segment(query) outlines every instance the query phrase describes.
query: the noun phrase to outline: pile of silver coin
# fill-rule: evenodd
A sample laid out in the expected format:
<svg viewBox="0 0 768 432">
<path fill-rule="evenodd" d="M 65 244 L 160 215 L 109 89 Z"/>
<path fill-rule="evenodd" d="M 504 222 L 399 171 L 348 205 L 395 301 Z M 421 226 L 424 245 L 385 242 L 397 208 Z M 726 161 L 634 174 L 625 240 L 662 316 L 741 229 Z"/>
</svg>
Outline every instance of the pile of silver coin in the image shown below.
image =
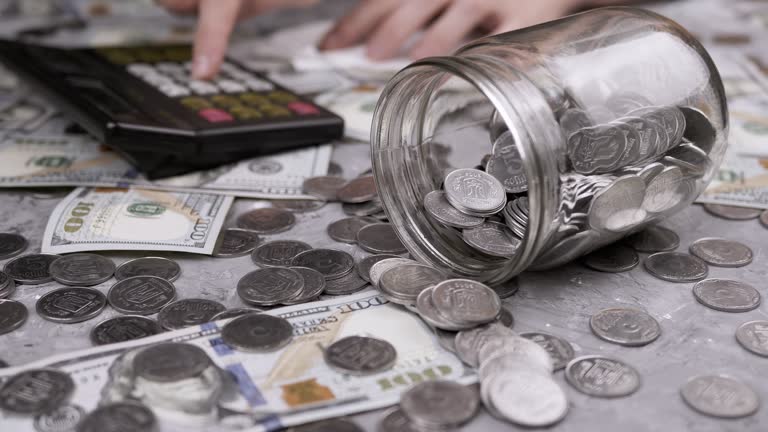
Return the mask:
<svg viewBox="0 0 768 432">
<path fill-rule="evenodd" d="M 588 251 L 596 242 L 609 243 L 647 223 L 672 214 L 689 202 L 698 191 L 700 181 L 713 164 L 706 153 L 714 146 L 715 129 L 704 114 L 690 107 L 653 106 L 640 95 L 620 94 L 611 99 L 605 112 L 586 111 L 579 108 L 569 108 L 558 114 L 560 127 L 566 141 L 567 157 L 560 179 L 560 203 L 557 232 L 548 240 L 546 251 L 533 266 L 543 268 L 562 264 Z M 489 128 L 493 145 L 491 153 L 484 156 L 477 167 L 454 169 L 444 178 L 442 189 L 427 194 L 423 201 L 424 208 L 434 221 L 442 226 L 460 229 L 462 240 L 477 251 L 492 258 L 509 258 L 515 255 L 525 236 L 529 220 L 528 183 L 520 151 L 513 135 L 494 114 Z M 604 123 L 598 119 L 617 119 Z"/>
</svg>

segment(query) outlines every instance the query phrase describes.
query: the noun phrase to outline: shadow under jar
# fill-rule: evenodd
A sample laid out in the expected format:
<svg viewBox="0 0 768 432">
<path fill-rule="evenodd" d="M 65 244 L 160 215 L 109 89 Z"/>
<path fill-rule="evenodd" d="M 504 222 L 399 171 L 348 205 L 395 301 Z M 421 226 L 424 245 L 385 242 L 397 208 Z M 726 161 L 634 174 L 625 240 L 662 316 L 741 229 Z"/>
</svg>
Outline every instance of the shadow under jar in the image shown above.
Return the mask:
<svg viewBox="0 0 768 432">
<path fill-rule="evenodd" d="M 727 148 L 728 116 L 722 81 L 711 59 L 699 42 L 677 23 L 654 13 L 634 8 L 614 7 L 594 10 L 536 26 L 477 40 L 450 56 L 423 59 L 405 68 L 388 83 L 377 105 L 372 130 L 372 162 L 378 190 L 388 216 L 404 244 L 416 259 L 459 275 L 491 283 L 503 283 L 525 270 L 539 270 L 558 266 L 670 216 L 690 204 L 713 177 Z M 447 175 L 460 167 L 486 171 L 504 185 L 507 203 L 501 212 L 488 217 L 487 243 L 511 241 L 513 252 L 500 257 L 467 243 L 461 229 L 445 225 L 424 209 L 426 194 L 445 188 L 477 200 L 489 199 L 487 184 L 469 177 L 443 185 Z"/>
</svg>

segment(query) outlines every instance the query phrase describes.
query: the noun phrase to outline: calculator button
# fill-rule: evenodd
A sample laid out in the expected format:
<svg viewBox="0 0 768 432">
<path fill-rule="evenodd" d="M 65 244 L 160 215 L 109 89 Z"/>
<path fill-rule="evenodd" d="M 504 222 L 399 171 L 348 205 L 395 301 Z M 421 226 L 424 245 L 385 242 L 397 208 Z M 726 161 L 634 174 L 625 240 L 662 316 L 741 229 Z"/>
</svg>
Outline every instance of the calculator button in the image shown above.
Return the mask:
<svg viewBox="0 0 768 432">
<path fill-rule="evenodd" d="M 207 108 L 202 110 L 197 113 L 209 122 L 213 123 L 230 122 L 235 120 L 228 112 L 218 109 L 214 108 Z"/>
<path fill-rule="evenodd" d="M 308 103 L 300 101 L 295 101 L 287 104 L 287 106 L 290 110 L 299 115 L 315 115 L 320 113 L 319 109 L 315 105 Z"/>
</svg>

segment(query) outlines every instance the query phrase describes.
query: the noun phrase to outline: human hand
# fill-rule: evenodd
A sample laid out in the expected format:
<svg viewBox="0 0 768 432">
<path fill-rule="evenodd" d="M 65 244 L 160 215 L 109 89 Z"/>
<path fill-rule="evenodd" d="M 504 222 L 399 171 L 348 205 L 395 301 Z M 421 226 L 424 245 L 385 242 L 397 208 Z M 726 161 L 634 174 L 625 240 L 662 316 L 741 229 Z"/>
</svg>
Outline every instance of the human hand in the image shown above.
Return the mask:
<svg viewBox="0 0 768 432">
<path fill-rule="evenodd" d="M 320 49 L 340 49 L 363 43 L 367 43 L 367 54 L 373 60 L 383 60 L 396 56 L 411 36 L 424 29 L 424 37 L 409 51 L 409 56 L 414 59 L 446 53 L 457 47 L 465 38 L 476 30 L 489 34 L 500 33 L 558 18 L 586 4 L 584 0 L 376 0 L 363 0 L 340 20 L 324 38 L 320 45 Z"/>
<path fill-rule="evenodd" d="M 175 13 L 182 14 L 197 14 L 199 18 L 194 43 L 194 48 L 192 74 L 194 78 L 201 79 L 212 78 L 217 72 L 223 60 L 231 33 L 236 22 L 241 19 L 271 11 L 283 7 L 302 7 L 311 5 L 320 0 L 156 0 L 160 5 Z"/>
</svg>

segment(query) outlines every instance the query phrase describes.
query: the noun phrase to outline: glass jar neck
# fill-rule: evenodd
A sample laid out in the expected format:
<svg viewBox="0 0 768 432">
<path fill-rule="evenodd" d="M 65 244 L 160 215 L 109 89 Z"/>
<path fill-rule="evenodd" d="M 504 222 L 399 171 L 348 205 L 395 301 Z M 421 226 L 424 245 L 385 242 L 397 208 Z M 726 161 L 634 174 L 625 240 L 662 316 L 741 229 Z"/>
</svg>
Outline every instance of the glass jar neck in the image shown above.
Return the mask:
<svg viewBox="0 0 768 432">
<path fill-rule="evenodd" d="M 566 158 L 561 149 L 562 136 L 552 110 L 540 90 L 519 71 L 500 61 L 472 50 L 453 57 L 435 57 L 416 62 L 397 75 L 385 88 L 376 110 L 372 131 L 372 164 L 381 196 L 390 219 L 400 230 L 401 239 L 416 258 L 431 265 L 447 268 L 461 275 L 492 283 L 505 281 L 525 270 L 539 256 L 558 227 L 559 166 Z M 430 153 L 422 122 L 429 105 L 430 95 L 446 76 L 455 76 L 473 85 L 493 106 L 505 123 L 519 149 L 528 183 L 529 219 L 525 235 L 512 260 L 496 261 L 464 255 L 453 249 L 424 225 L 420 199 L 432 188 L 439 189 L 439 180 L 426 175 Z M 417 162 L 400 159 L 405 153 L 416 153 Z"/>
</svg>

